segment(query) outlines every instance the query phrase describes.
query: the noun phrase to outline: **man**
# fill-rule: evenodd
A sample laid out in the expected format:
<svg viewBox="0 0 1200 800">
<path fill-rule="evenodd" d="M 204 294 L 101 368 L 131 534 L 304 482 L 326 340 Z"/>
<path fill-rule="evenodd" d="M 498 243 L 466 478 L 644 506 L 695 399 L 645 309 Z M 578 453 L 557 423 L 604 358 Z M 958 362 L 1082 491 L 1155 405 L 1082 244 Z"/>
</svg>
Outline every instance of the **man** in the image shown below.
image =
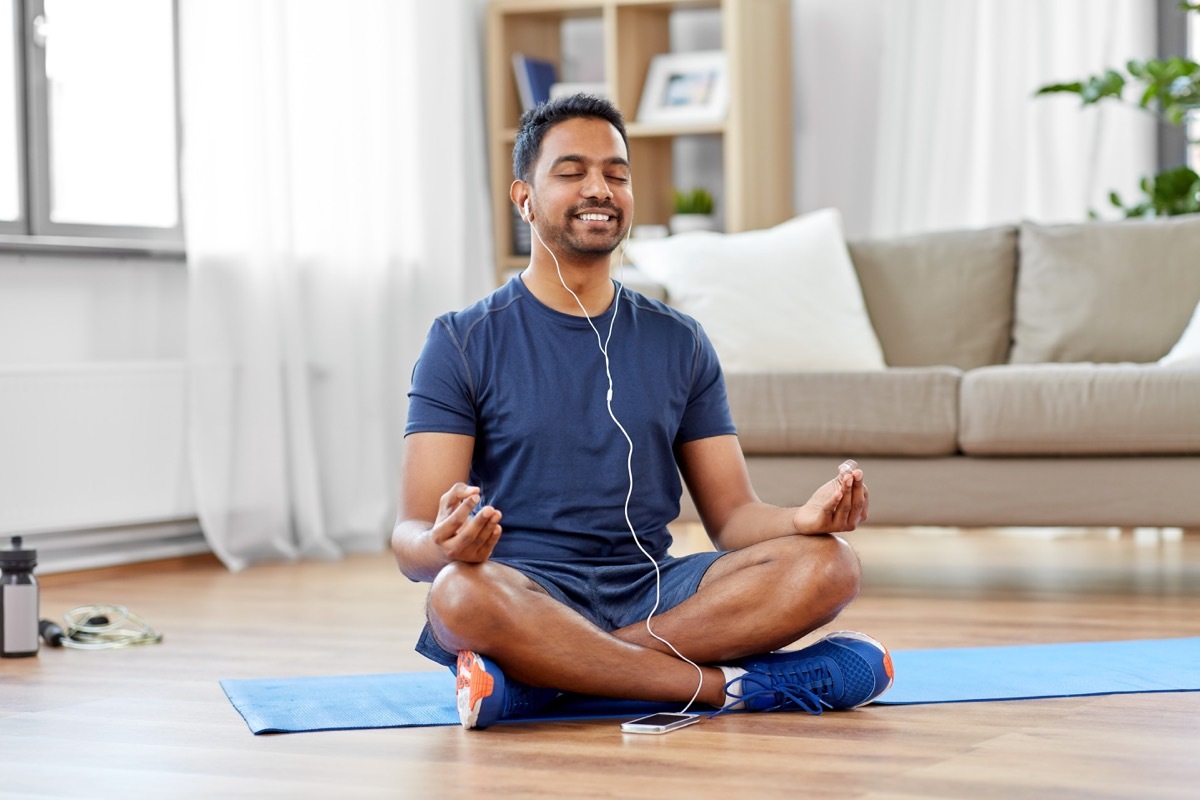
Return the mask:
<svg viewBox="0 0 1200 800">
<path fill-rule="evenodd" d="M 713 349 L 695 320 L 616 284 L 609 275 L 610 256 L 629 232 L 635 210 L 628 145 L 621 114 L 606 100 L 579 95 L 553 101 L 525 113 L 516 140 L 510 198 L 531 226 L 534 245 L 529 268 L 485 299 L 435 322 L 413 375 L 401 499 L 392 545 L 401 570 L 409 579 L 432 582 L 418 651 L 458 671 L 458 706 L 464 727 L 477 727 L 542 706 L 561 692 L 759 710 L 858 706 L 878 696 L 891 683 L 891 664 L 884 646 L 861 634 L 839 633 L 794 653 L 771 653 L 829 622 L 858 593 L 858 557 L 836 533 L 852 530 L 867 517 L 868 495 L 861 470 L 850 461 L 801 508 L 778 508 L 759 501 L 752 488 L 727 405 L 724 383 Z M 681 472 L 716 551 L 672 559 L 667 525 L 679 512 Z"/>
</svg>

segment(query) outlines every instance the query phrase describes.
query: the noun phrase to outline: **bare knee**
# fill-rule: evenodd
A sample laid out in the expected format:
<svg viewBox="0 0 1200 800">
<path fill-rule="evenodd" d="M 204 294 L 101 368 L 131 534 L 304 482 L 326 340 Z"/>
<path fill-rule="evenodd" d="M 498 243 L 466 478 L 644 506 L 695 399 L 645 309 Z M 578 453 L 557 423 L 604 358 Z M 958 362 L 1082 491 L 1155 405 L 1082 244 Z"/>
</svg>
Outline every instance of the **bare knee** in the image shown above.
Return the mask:
<svg viewBox="0 0 1200 800">
<path fill-rule="evenodd" d="M 819 580 L 822 584 L 831 601 L 836 602 L 839 610 L 855 598 L 859 593 L 861 586 L 861 563 L 857 554 L 846 540 L 836 535 L 821 536 L 822 544 Z"/>
<path fill-rule="evenodd" d="M 792 597 L 805 598 L 807 612 L 830 618 L 835 615 L 858 595 L 861 584 L 861 563 L 853 548 L 842 538 L 834 535 L 792 536 L 780 541 L 782 546 L 790 551 L 785 556 L 791 562 L 783 589 Z"/>
<path fill-rule="evenodd" d="M 529 582 L 520 574 L 490 562 L 475 564 L 455 561 L 443 568 L 431 585 L 427 602 L 427 615 L 437 640 L 445 647 L 456 649 L 486 649 L 490 637 L 504 628 L 510 610 L 517 601 L 516 594 L 524 588 L 518 584 Z"/>
<path fill-rule="evenodd" d="M 459 627 L 454 623 L 467 619 L 486 607 L 493 592 L 489 590 L 487 577 L 483 574 L 482 565 L 459 562 L 453 562 L 442 569 L 431 584 L 427 602 L 427 610 L 431 619 L 451 628 Z"/>
</svg>

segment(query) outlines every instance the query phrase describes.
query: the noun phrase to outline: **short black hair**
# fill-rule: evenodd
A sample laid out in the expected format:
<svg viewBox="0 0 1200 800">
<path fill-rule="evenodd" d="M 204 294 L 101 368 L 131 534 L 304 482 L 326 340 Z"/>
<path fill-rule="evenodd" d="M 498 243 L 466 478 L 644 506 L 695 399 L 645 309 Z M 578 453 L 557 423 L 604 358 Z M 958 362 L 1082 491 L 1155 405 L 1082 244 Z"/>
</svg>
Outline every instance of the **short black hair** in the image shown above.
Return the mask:
<svg viewBox="0 0 1200 800">
<path fill-rule="evenodd" d="M 620 134 L 628 155 L 629 149 L 628 139 L 622 114 L 610 100 L 589 94 L 575 94 L 558 98 L 542 103 L 527 111 L 521 116 L 513 150 L 513 175 L 517 179 L 531 183 L 532 171 L 539 155 L 542 142 L 548 130 L 559 123 L 578 118 L 596 118 L 610 123 Z"/>
</svg>

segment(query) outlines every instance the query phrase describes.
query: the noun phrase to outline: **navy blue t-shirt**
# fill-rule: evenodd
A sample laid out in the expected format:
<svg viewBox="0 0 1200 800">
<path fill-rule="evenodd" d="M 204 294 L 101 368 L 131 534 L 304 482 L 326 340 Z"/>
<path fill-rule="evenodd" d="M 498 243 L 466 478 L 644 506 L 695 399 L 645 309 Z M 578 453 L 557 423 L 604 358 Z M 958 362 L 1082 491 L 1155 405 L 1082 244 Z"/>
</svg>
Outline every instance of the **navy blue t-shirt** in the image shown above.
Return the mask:
<svg viewBox="0 0 1200 800">
<path fill-rule="evenodd" d="M 644 560 L 626 525 L 624 506 L 628 490 L 628 443 L 605 408 L 608 383 L 598 337 L 585 318 L 559 313 L 536 300 L 519 276 L 465 310 L 437 317 L 414 369 L 406 433 L 443 432 L 475 436 L 470 482 L 481 487 L 482 500 L 503 512 L 503 533 L 492 555 L 497 558 L 546 559 L 614 563 Z M 674 448 L 687 441 L 734 433 L 723 378 L 714 349 L 696 320 L 628 289 L 622 289 L 608 346 L 613 382 L 612 411 L 633 440 L 633 490 L 628 513 L 643 545 L 658 560 L 672 542 L 665 526 L 678 516 L 681 488 Z M 602 339 L 607 337 L 613 309 L 592 320 Z"/>
</svg>

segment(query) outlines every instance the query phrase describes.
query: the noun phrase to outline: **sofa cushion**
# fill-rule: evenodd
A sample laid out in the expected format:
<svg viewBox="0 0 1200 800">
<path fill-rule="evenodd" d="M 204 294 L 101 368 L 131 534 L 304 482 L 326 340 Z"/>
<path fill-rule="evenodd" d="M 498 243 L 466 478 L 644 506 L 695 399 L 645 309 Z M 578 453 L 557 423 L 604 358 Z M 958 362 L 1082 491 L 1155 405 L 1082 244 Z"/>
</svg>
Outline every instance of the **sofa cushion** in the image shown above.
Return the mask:
<svg viewBox="0 0 1200 800">
<path fill-rule="evenodd" d="M 1181 336 L 1168 353 L 1157 361 L 1162 365 L 1200 364 L 1200 302 L 1198 302 L 1189 322 Z"/>
<path fill-rule="evenodd" d="M 1131 364 L 1080 364 L 999 365 L 970 371 L 962 379 L 959 445 L 966 455 L 1200 454 L 1200 369 Z"/>
<path fill-rule="evenodd" d="M 902 455 L 921 456 L 945 455 L 956 452 L 958 386 L 962 373 L 952 367 L 902 368 L 864 372 L 736 373 L 726 376 L 729 401 L 743 451 L 748 454 Z"/>
<path fill-rule="evenodd" d="M 795 218 L 769 229 L 730 234 L 698 232 L 628 243 L 627 254 L 642 273 L 665 286 L 670 304 L 699 320 L 713 344 L 726 372 L 884 369 L 884 358 L 863 303 L 861 291 L 842 233 L 840 212 L 827 208 Z"/>
<path fill-rule="evenodd" d="M 1012 363 L 1075 362 L 1153 362 L 1165 354 L 1179 338 L 1200 296 L 1200 214 L 1181 218 L 1059 225 L 1021 224 L 1015 306 Z"/>
<path fill-rule="evenodd" d="M 951 365 L 964 369 L 1006 362 L 1010 345 L 1017 234 L 1014 225 L 987 229 L 931 233 L 887 240 L 850 242 L 849 249 L 861 284 L 866 307 L 881 344 L 886 362 L 891 366 Z"/>
</svg>

